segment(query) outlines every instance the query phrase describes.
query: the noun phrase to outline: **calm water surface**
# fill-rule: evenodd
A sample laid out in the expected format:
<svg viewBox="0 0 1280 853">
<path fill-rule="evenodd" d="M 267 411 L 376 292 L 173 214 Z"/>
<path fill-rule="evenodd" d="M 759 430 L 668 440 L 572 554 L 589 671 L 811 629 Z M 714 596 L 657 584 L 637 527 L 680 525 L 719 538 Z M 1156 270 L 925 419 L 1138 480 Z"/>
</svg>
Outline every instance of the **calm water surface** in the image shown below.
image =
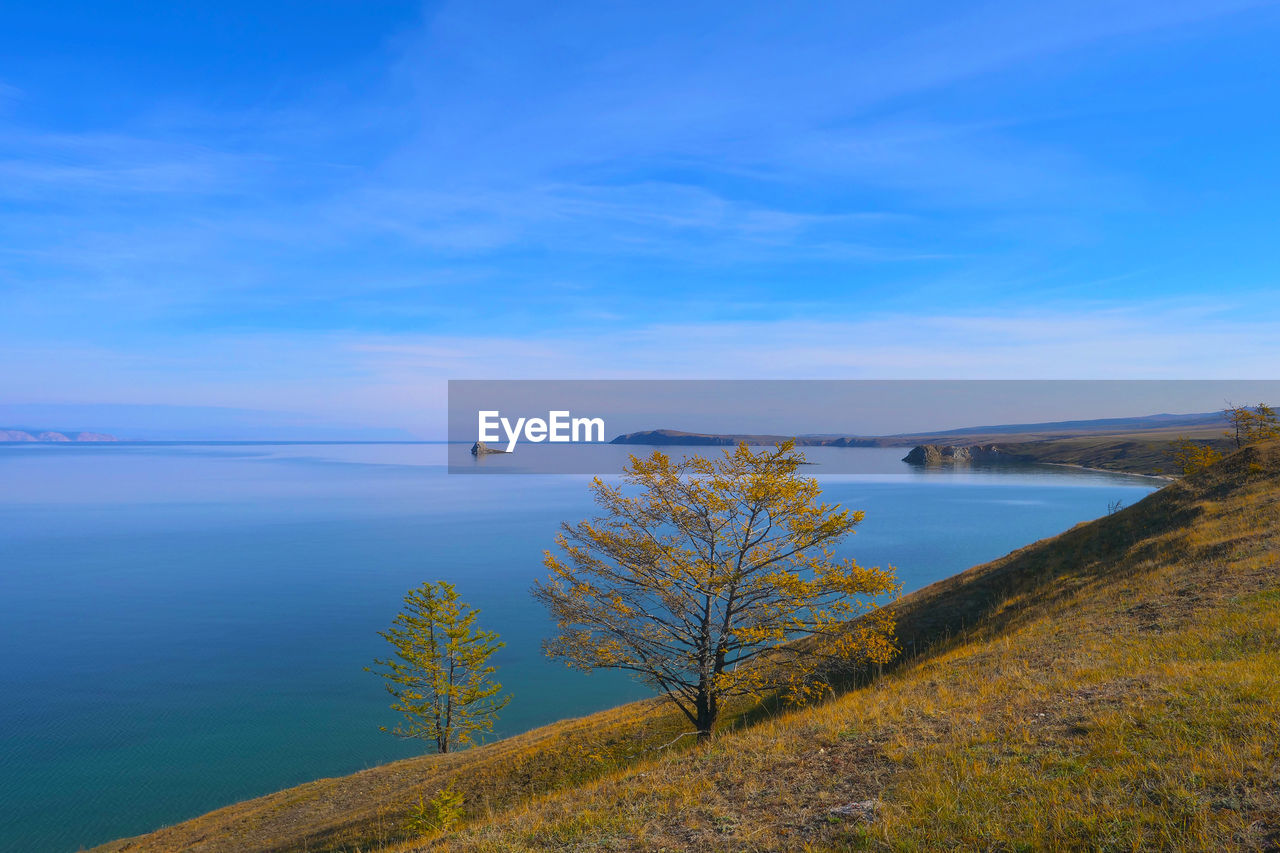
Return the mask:
<svg viewBox="0 0 1280 853">
<path fill-rule="evenodd" d="M 388 626 L 406 590 L 426 580 L 449 579 L 509 644 L 496 657 L 502 681 L 514 697 L 499 723 L 500 736 L 643 696 L 647 691 L 615 673 L 572 673 L 539 653 L 550 622 L 527 593 L 560 522 L 590 514 L 585 476 L 447 476 L 440 445 L 7 446 L 0 448 L 0 851 L 68 851 L 175 822 L 226 804 L 324 776 L 343 774 L 425 751 L 377 730 L 396 721 L 377 678 L 361 669 L 386 650 L 376 632 Z M 1111 501 L 1135 502 L 1160 484 L 1148 479 L 1044 467 L 922 472 L 899 463 L 903 450 L 812 448 L 808 454 L 829 498 L 868 514 L 844 550 L 865 565 L 893 564 L 908 591 L 1106 512 Z M 823 454 L 859 454 L 861 475 L 823 475 Z M 596 448 L 608 470 L 617 470 L 630 448 Z"/>
</svg>

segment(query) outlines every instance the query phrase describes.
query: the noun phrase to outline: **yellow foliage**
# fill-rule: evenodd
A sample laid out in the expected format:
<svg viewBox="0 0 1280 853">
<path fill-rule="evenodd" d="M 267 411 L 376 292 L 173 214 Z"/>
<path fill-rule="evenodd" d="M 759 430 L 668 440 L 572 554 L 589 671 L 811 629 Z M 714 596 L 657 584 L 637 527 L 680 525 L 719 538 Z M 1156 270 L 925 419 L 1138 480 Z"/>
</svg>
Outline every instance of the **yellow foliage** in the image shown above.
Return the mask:
<svg viewBox="0 0 1280 853">
<path fill-rule="evenodd" d="M 454 827 L 464 816 L 464 798 L 462 794 L 450 788 L 445 788 L 428 802 L 420 794 L 417 804 L 411 808 L 405 823 L 405 830 L 414 835 L 425 835 L 429 833 L 448 830 Z"/>
<path fill-rule="evenodd" d="M 1275 410 L 1266 404 L 1260 403 L 1252 408 L 1244 406 L 1231 406 L 1223 411 L 1232 428 L 1226 433 L 1226 437 L 1233 440 L 1237 448 L 1270 440 L 1280 436 L 1280 427 Z"/>
<path fill-rule="evenodd" d="M 548 646 L 548 652 L 584 669 L 605 667 L 630 670 L 668 696 L 704 737 L 710 733 L 725 699 L 783 691 L 790 701 L 802 702 L 823 692 L 829 672 L 888 660 L 894 652 L 892 620 L 872 617 L 849 630 L 849 619 L 877 611 L 876 597 L 899 590 L 892 568 L 863 568 L 852 560 L 835 558 L 831 548 L 852 533 L 864 514 L 822 502 L 818 482 L 797 475 L 804 457 L 789 443 L 755 453 L 744 444 L 716 459 L 696 456 L 676 462 L 659 450 L 646 458 L 632 456 L 620 485 L 594 479 L 591 488 L 601 516 L 574 525 L 564 524 L 557 540 L 560 554 L 546 553 L 547 579 L 535 586 L 535 596 L 550 608 L 560 633 Z"/>
<path fill-rule="evenodd" d="M 1221 460 L 1223 454 L 1211 445 L 1182 437 L 1175 442 L 1171 451 L 1176 464 L 1184 475 L 1189 475 L 1210 466 Z"/>
<path fill-rule="evenodd" d="M 495 668 L 487 662 L 492 653 L 503 646 L 496 633 L 476 629 L 475 624 L 479 611 L 460 601 L 454 585 L 442 582 L 425 584 L 405 595 L 405 610 L 396 616 L 392 628 L 380 634 L 395 649 L 392 658 L 374 661 L 378 674 L 386 680 L 386 689 L 394 700 L 391 707 L 405 715 L 405 723 L 392 730 L 395 735 L 433 741 L 439 753 L 447 753 L 453 746 L 472 744 L 477 734 L 491 731 L 498 712 L 508 703 L 509 697 L 499 695 L 502 685 L 492 680 Z"/>
</svg>

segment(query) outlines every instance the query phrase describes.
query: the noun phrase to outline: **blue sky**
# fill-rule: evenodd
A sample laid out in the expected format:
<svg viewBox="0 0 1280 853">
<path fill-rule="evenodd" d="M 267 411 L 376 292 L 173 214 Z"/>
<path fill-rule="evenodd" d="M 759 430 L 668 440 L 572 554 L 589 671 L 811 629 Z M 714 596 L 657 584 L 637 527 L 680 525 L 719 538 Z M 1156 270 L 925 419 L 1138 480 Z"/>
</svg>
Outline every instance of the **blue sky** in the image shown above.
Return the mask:
<svg viewBox="0 0 1280 853">
<path fill-rule="evenodd" d="M 226 3 L 0 3 L 0 397 L 0 403 L 76 413 L 63 427 L 92 428 L 92 405 L 162 418 L 176 406 L 218 407 L 294 421 L 437 432 L 447 378 L 597 377 L 1032 378 L 1272 378 L 1280 361 L 1278 101 L 1280 8 L 1276 3 L 1202 2 L 712 4 L 292 2 Z"/>
</svg>

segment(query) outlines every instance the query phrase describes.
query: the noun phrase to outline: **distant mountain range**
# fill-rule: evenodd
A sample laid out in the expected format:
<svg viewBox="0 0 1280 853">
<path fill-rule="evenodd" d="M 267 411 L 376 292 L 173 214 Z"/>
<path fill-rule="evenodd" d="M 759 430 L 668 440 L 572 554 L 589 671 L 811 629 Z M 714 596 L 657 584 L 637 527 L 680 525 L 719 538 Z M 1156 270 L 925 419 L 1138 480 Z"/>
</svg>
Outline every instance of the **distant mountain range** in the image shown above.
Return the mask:
<svg viewBox="0 0 1280 853">
<path fill-rule="evenodd" d="M 997 441 L 1033 441 L 1090 436 L 1156 436 L 1178 434 L 1200 437 L 1225 429 L 1226 422 L 1221 412 L 1187 414 L 1159 414 L 1134 417 L 978 426 L 924 433 L 907 433 L 877 436 L 835 433 L 792 435 L 772 434 L 699 433 L 668 429 L 646 430 L 622 434 L 612 440 L 612 444 L 637 445 L 733 446 L 743 442 L 752 445 L 770 445 L 793 438 L 798 446 L 871 447 L 908 447 L 927 444 L 953 444 L 974 445 Z M 112 442 L 121 440 L 116 435 L 87 431 L 62 431 L 28 428 L 0 427 L 0 443 Z"/>
<path fill-rule="evenodd" d="M 48 430 L 37 430 L 6 428 L 0 428 L 0 443 L 16 443 L 45 442 L 53 443 L 76 442 L 113 442 L 118 440 L 115 436 L 106 434 L 91 432 L 63 432 Z"/>
<path fill-rule="evenodd" d="M 146 404 L 12 404 L 0 400 L 0 428 L 39 435 L 44 432 L 59 432 L 69 437 L 75 434 L 96 433 L 116 436 L 121 442 L 252 441 L 411 441 L 420 437 L 417 431 L 333 420 L 327 417 L 286 411 L 208 406 Z"/>
<path fill-rule="evenodd" d="M 1195 434 L 1224 429 L 1227 423 L 1221 412 L 1185 414 L 1160 414 L 1133 417 L 979 426 L 933 432 L 874 436 L 850 434 L 811 434 L 795 436 L 760 434 L 705 434 L 666 429 L 647 430 L 623 434 L 611 440 L 613 444 L 723 446 L 745 443 L 751 445 L 769 445 L 794 438 L 798 446 L 890 447 L 956 442 L 957 438 L 968 444 L 987 443 L 992 440 L 1032 441 L 1087 436 L 1132 435 L 1136 434 L 1155 435 L 1176 432 Z"/>
</svg>

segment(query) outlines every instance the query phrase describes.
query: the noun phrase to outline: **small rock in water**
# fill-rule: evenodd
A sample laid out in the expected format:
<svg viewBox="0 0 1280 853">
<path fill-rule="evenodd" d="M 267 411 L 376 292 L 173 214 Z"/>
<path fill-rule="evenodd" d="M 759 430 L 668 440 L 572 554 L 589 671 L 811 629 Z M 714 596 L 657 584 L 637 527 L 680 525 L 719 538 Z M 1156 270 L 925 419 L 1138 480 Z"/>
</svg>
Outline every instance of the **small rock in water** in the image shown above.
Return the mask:
<svg viewBox="0 0 1280 853">
<path fill-rule="evenodd" d="M 882 803 L 876 799 L 857 802 L 852 802 L 831 808 L 830 813 L 837 816 L 855 819 L 870 823 L 877 819 Z"/>
<path fill-rule="evenodd" d="M 502 449 L 487 447 L 484 442 L 477 441 L 473 445 L 470 451 L 472 455 L 478 456 L 492 454 L 500 454 L 508 452 Z"/>
</svg>

